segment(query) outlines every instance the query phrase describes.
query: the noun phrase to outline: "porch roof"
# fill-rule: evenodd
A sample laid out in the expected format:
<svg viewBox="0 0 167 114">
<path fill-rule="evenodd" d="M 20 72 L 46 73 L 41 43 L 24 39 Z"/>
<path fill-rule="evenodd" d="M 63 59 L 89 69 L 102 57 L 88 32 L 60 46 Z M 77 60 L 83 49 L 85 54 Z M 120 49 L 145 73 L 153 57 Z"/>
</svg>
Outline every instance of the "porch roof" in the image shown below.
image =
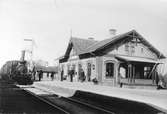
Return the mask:
<svg viewBox="0 0 167 114">
<path fill-rule="evenodd" d="M 147 58 L 136 57 L 126 56 L 116 55 L 116 59 L 117 58 L 121 60 L 133 62 L 137 62 L 150 63 L 162 63 L 158 60 L 155 60 Z"/>
</svg>

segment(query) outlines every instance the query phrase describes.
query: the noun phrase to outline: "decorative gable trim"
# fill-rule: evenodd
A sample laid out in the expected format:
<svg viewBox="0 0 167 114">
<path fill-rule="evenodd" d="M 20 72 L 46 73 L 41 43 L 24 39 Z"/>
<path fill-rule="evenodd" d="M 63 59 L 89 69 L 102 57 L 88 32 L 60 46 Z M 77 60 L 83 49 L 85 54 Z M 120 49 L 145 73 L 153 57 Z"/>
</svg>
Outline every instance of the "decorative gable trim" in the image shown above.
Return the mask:
<svg viewBox="0 0 167 114">
<path fill-rule="evenodd" d="M 127 42 L 132 41 L 135 37 L 136 39 L 137 40 L 132 42 L 135 42 L 142 43 L 147 47 L 148 47 L 149 50 L 156 54 L 159 59 L 167 58 L 165 56 L 152 45 L 138 33 L 134 30 L 131 31 L 122 35 L 119 35 L 119 37 L 116 36 L 116 38 L 111 38 L 114 39 L 110 41 L 94 50 L 94 52 L 98 55 L 103 55 L 107 53 L 109 51 L 113 50 L 117 48 L 123 44 Z"/>
</svg>

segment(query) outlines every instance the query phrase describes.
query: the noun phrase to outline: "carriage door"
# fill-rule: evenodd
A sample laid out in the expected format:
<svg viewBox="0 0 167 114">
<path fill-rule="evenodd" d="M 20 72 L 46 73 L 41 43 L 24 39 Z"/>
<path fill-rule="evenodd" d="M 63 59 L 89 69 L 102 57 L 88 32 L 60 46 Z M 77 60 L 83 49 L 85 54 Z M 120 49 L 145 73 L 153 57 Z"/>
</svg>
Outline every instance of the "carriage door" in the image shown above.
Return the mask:
<svg viewBox="0 0 167 114">
<path fill-rule="evenodd" d="M 87 66 L 87 80 L 88 82 L 91 81 L 91 63 L 88 63 Z"/>
</svg>

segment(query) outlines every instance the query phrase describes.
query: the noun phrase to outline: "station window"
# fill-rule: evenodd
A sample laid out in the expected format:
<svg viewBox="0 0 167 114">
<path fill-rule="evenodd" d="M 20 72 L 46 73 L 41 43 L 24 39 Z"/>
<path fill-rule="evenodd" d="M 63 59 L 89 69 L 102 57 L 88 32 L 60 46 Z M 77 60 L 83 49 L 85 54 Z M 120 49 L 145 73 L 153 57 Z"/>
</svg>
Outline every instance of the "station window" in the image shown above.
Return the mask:
<svg viewBox="0 0 167 114">
<path fill-rule="evenodd" d="M 151 67 L 147 66 L 149 67 L 144 67 L 144 79 L 151 79 L 150 73 L 151 71 Z"/>
<path fill-rule="evenodd" d="M 135 46 L 133 45 L 131 45 L 131 49 L 132 53 L 135 53 Z"/>
<path fill-rule="evenodd" d="M 105 73 L 106 78 L 110 78 L 114 77 L 114 63 L 108 62 L 110 63 L 106 63 L 106 75 Z"/>
<path fill-rule="evenodd" d="M 141 53 L 143 53 L 143 48 L 141 48 Z"/>
<path fill-rule="evenodd" d="M 125 45 L 125 51 L 128 52 L 129 52 L 129 44 L 127 42 Z"/>
</svg>

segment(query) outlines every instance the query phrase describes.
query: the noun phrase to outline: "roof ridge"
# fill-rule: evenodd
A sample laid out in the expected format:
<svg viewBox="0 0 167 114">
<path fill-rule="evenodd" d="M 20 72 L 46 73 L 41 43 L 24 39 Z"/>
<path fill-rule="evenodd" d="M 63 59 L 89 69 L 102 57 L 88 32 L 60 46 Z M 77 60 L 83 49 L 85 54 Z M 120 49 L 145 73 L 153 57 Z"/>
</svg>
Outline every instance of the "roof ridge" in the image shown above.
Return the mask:
<svg viewBox="0 0 167 114">
<path fill-rule="evenodd" d="M 100 43 L 106 40 L 113 39 L 113 40 L 117 38 L 122 35 L 129 33 L 133 31 L 134 31 L 136 30 L 131 30 L 131 31 L 120 34 L 114 36 L 103 40 L 97 42 L 85 49 L 88 49 L 99 43 Z"/>
<path fill-rule="evenodd" d="M 84 38 L 75 37 L 71 37 L 71 39 L 77 39 L 90 41 L 93 41 L 100 42 L 97 40 L 92 39 L 94 40 L 90 39 L 86 38 L 88 39 Z"/>
<path fill-rule="evenodd" d="M 82 53 L 86 51 L 85 49 L 88 47 L 90 46 L 88 45 L 91 45 L 95 43 L 96 42 L 98 42 L 96 40 L 92 40 L 88 39 L 75 37 L 71 37 L 70 42 L 72 42 L 74 47 L 74 48 L 78 54 Z M 85 45 L 85 46 L 84 47 L 84 45 Z"/>
</svg>

